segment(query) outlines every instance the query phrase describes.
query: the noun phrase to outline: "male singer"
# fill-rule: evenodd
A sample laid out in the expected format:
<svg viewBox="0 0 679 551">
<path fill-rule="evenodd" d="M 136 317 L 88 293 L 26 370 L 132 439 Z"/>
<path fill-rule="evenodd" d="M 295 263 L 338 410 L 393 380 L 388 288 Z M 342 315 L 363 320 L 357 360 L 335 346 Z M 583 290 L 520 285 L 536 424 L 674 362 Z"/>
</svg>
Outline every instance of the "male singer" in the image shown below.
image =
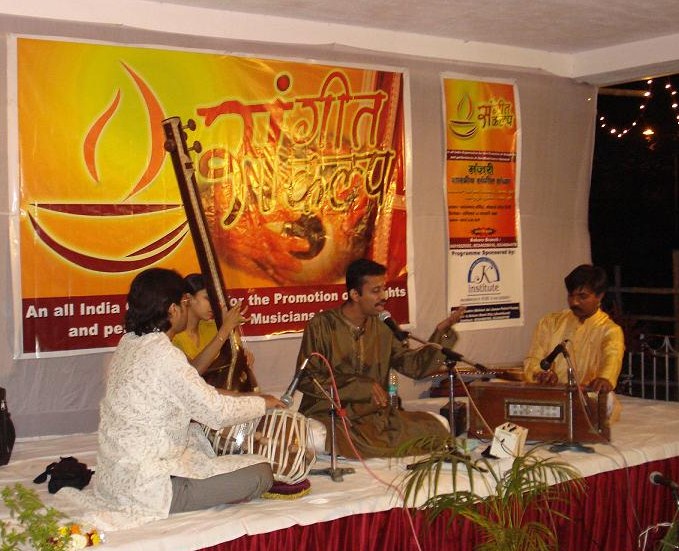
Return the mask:
<svg viewBox="0 0 679 551">
<path fill-rule="evenodd" d="M 424 412 L 406 412 L 390 406 L 386 390 L 390 367 L 410 377 L 422 378 L 440 369 L 439 362 L 444 359 L 438 348 L 429 345 L 413 350 L 395 337 L 391 329 L 377 316 L 386 309 L 386 267 L 368 259 L 359 259 L 349 265 L 346 272 L 347 300 L 338 308 L 321 312 L 309 321 L 305 329 L 298 358 L 298 369 L 313 352 L 321 353 L 329 362 L 334 374 L 341 403 L 346 410 L 351 438 L 361 457 L 386 457 L 395 455 L 395 451 L 401 444 L 426 435 L 445 436 L 448 432 L 443 424 L 431 414 Z M 313 382 L 312 375 L 327 391 L 330 379 L 327 366 L 315 356 L 306 369 L 310 372 L 301 378 L 299 388 L 304 394 L 300 408 L 302 413 L 329 425 L 330 403 Z M 456 310 L 438 324 L 429 341 L 451 348 L 457 338 L 452 326 L 460 320 L 463 310 Z M 342 424 L 338 418 L 336 428 L 337 452 L 347 457 L 357 457 L 347 440 Z"/>
<path fill-rule="evenodd" d="M 538 323 L 528 355 L 524 362 L 524 376 L 527 381 L 553 385 L 567 383 L 567 360 L 556 347 L 562 343 L 572 362 L 577 382 L 596 391 L 611 391 L 615 388 L 621 368 L 624 350 L 624 338 L 622 329 L 599 308 L 607 287 L 606 273 L 602 268 L 589 265 L 580 265 L 565 277 L 565 284 L 568 294 L 568 309 L 546 315 Z"/>
</svg>

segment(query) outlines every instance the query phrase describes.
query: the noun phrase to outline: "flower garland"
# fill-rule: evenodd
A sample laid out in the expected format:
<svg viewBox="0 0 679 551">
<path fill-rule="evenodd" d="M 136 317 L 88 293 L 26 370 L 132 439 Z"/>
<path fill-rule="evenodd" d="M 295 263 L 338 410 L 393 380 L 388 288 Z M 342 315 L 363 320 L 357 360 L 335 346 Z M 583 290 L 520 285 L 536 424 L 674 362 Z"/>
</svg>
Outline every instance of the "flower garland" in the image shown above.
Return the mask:
<svg viewBox="0 0 679 551">
<path fill-rule="evenodd" d="M 105 542 L 105 534 L 90 526 L 85 526 L 75 523 L 71 523 L 58 528 L 60 539 L 65 540 L 65 551 L 69 551 L 81 549 L 88 547 L 97 546 Z"/>
<path fill-rule="evenodd" d="M 8 519 L 0 519 L 0 550 L 5 551 L 21 551 L 29 547 L 38 551 L 71 551 L 99 545 L 105 542 L 105 535 L 94 527 L 73 522 L 63 523 L 64 514 L 52 507 L 45 506 L 36 492 L 18 483 L 13 486 L 2 488 L 0 495 L 10 514 Z"/>
</svg>

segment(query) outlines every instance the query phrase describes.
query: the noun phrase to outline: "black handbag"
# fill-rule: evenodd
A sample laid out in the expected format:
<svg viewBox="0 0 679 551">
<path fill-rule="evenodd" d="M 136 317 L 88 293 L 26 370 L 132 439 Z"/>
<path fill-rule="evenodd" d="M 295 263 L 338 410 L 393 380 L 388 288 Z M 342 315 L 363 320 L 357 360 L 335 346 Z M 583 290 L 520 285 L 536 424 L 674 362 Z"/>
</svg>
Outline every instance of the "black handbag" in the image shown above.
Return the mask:
<svg viewBox="0 0 679 551">
<path fill-rule="evenodd" d="M 0 465 L 5 465 L 9 462 L 16 436 L 15 429 L 8 410 L 6 402 L 6 393 L 5 388 L 0 387 Z"/>
<path fill-rule="evenodd" d="M 37 484 L 44 483 L 49 475 L 48 489 L 49 493 L 55 493 L 65 486 L 81 489 L 88 485 L 94 471 L 88 469 L 86 464 L 79 462 L 75 457 L 61 457 L 59 462 L 54 462 L 48 465 L 45 471 L 36 477 L 33 482 Z"/>
</svg>

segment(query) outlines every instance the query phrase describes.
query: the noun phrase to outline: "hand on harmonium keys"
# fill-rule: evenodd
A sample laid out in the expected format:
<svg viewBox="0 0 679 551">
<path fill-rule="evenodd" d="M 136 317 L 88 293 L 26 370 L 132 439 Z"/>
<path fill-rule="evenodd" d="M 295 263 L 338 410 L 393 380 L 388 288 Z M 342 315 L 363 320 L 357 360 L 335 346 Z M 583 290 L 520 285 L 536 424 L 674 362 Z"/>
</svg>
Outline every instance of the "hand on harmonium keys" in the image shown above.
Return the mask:
<svg viewBox="0 0 679 551">
<path fill-rule="evenodd" d="M 605 393 L 613 391 L 613 386 L 607 379 L 603 378 L 595 378 L 590 382 L 589 386 L 593 392 L 603 392 Z"/>
<path fill-rule="evenodd" d="M 556 385 L 558 382 L 558 376 L 553 370 L 549 369 L 548 370 L 539 372 L 534 375 L 534 379 L 537 383 L 547 385 Z"/>
</svg>

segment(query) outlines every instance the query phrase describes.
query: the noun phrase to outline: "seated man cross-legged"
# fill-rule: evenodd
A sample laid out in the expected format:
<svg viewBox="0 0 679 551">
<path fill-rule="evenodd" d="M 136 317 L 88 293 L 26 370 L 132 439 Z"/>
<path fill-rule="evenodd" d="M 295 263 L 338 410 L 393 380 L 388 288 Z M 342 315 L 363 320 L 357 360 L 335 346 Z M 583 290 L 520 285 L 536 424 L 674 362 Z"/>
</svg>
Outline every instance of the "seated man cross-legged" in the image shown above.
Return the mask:
<svg viewBox="0 0 679 551">
<path fill-rule="evenodd" d="M 427 412 L 405 412 L 390 405 L 386 390 L 390 368 L 411 377 L 421 378 L 440 370 L 439 362 L 445 358 L 435 346 L 424 346 L 415 350 L 398 341 L 390 329 L 377 317 L 384 311 L 386 300 L 386 267 L 370 260 L 360 259 L 349 264 L 346 275 L 347 299 L 340 307 L 318 313 L 306 326 L 298 358 L 298 368 L 315 352 L 328 359 L 334 373 L 342 406 L 346 409 L 351 439 L 361 457 L 392 457 L 399 446 L 416 438 L 428 435 L 446 436 L 448 432 L 443 423 Z M 299 411 L 328 425 L 330 403 L 308 375 L 301 378 L 299 389 L 304 393 Z M 452 346 L 457 338 L 451 327 L 461 318 L 462 310 L 457 310 L 438 324 L 430 340 L 446 347 Z M 326 364 L 314 356 L 307 369 L 324 389 L 329 389 L 330 378 Z M 338 421 L 336 433 L 338 453 L 347 457 L 357 457 Z"/>
<path fill-rule="evenodd" d="M 580 265 L 565 277 L 565 283 L 568 293 L 568 309 L 546 315 L 539 322 L 534 333 L 532 343 L 524 363 L 525 381 L 551 385 L 568 383 L 568 363 L 564 354 L 558 354 L 549 369 L 542 369 L 540 363 L 560 344 L 564 344 L 574 369 L 577 384 L 588 387 L 595 391 L 609 392 L 614 390 L 621 369 L 624 350 L 624 338 L 622 330 L 599 306 L 607 288 L 606 274 L 602 268 L 589 265 Z"/>
<path fill-rule="evenodd" d="M 115 518 L 115 528 L 128 527 L 167 517 L 171 513 L 207 508 L 218 504 L 239 502 L 259 497 L 273 483 L 272 470 L 265 458 L 253 455 L 239 455 L 216 457 L 200 428 L 192 420 L 216 429 L 263 416 L 268 408 L 282 407 L 282 403 L 271 395 L 232 396 L 207 384 L 179 349 L 172 344 L 173 337 L 186 328 L 189 298 L 183 279 L 174 271 L 155 268 L 141 272 L 134 278 L 128 296 L 128 309 L 125 320 L 126 333 L 121 339 L 111 360 L 105 395 L 101 403 L 97 465 L 93 486 L 94 502 L 89 505 L 90 512 L 105 510 L 109 519 Z"/>
</svg>

